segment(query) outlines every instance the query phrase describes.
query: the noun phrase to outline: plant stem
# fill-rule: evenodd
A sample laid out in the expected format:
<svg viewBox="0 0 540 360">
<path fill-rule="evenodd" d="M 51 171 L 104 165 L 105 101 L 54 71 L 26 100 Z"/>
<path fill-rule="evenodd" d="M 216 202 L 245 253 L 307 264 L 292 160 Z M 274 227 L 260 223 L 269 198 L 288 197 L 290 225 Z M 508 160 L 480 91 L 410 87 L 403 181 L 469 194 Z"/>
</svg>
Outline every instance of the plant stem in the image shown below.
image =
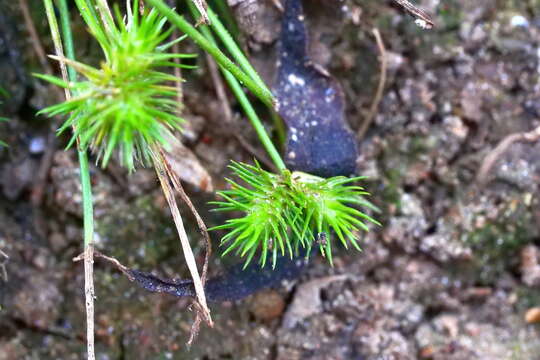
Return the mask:
<svg viewBox="0 0 540 360">
<path fill-rule="evenodd" d="M 214 0 L 216 1 L 211 1 L 212 5 L 217 9 L 218 14 L 222 17 L 225 24 L 234 40 L 238 40 L 239 35 L 239 31 L 238 26 L 236 22 L 226 1 L 220 0 Z"/>
<path fill-rule="evenodd" d="M 279 145 L 281 149 L 284 145 L 286 141 L 287 136 L 286 132 L 286 128 L 284 122 L 280 116 L 275 110 L 276 109 L 271 109 L 271 115 L 272 121 L 274 125 L 274 129 L 276 134 L 277 141 Z"/>
<path fill-rule="evenodd" d="M 234 76 L 226 70 L 222 68 L 222 71 L 225 78 L 239 102 L 256 132 L 259 138 L 278 170 L 282 171 L 286 169 L 286 166 L 275 146 L 269 136 L 267 132 L 245 93 L 244 93 L 242 88 Z"/>
<path fill-rule="evenodd" d="M 73 60 L 75 60 L 75 56 L 72 38 L 69 15 L 69 11 L 67 5 L 66 0 L 57 0 L 57 4 L 59 9 L 61 26 L 64 43 L 66 58 Z M 67 74 L 70 81 L 76 81 L 76 72 L 74 68 L 68 65 L 67 70 Z M 70 39 L 70 41 L 67 40 Z"/>
<path fill-rule="evenodd" d="M 281 171 L 285 170 L 286 166 L 279 153 L 270 138 L 257 114 L 236 78 L 226 69 L 220 65 L 220 69 L 222 72 L 224 77 L 243 109 L 245 113 L 255 130 L 261 142 L 277 168 Z M 210 42 L 215 45 L 216 42 L 208 26 L 205 25 L 200 27 L 201 31 L 208 40 Z M 191 11 L 195 16 L 198 15 L 195 7 L 188 3 Z"/>
<path fill-rule="evenodd" d="M 93 211 L 92 194 L 89 165 L 86 151 L 78 147 L 78 154 L 83 204 L 84 249 L 85 297 L 87 328 L 87 358 L 90 360 L 95 360 L 94 341 L 94 294 L 93 271 L 93 238 L 94 228 Z M 67 58 L 75 60 L 72 34 L 70 27 L 69 13 L 66 0 L 58 0 L 61 21 Z M 52 35 L 56 50 L 57 56 L 63 57 L 63 49 L 60 34 L 53 7 L 52 0 L 45 0 L 45 6 Z M 69 81 L 76 81 L 76 75 L 75 70 L 70 67 L 66 72 L 66 65 L 62 62 L 63 69 L 62 74 L 65 82 L 69 74 Z M 66 98 L 69 99 L 72 95 L 69 90 L 66 90 Z"/>
<path fill-rule="evenodd" d="M 92 197 L 89 166 L 86 150 L 78 149 L 78 154 L 83 200 L 83 215 L 84 237 L 84 262 L 85 284 L 85 297 L 87 328 L 87 354 L 88 360 L 95 360 L 94 339 L 94 297 L 93 264 L 94 260 L 93 249 L 94 251 L 93 240 L 94 226 Z"/>
<path fill-rule="evenodd" d="M 221 22 L 219 18 L 213 10 L 209 6 L 207 9 L 207 13 L 211 23 L 211 27 L 240 66 L 260 87 L 265 89 L 269 92 L 271 92 L 247 58 L 242 50 Z M 272 113 L 272 118 L 277 136 L 278 140 L 282 145 L 285 141 L 286 135 L 284 125 L 282 120 L 272 107 L 271 109 Z M 216 2 L 223 4 L 220 0 Z"/>
<path fill-rule="evenodd" d="M 242 83 L 256 96 L 268 106 L 272 108 L 275 101 L 271 93 L 266 87 L 262 87 L 255 81 L 237 66 L 215 45 L 208 40 L 188 22 L 169 7 L 161 0 L 145 0 L 149 5 L 153 6 L 173 24 L 179 29 L 186 34 L 200 46 L 204 50 L 210 54 L 220 65 L 226 69 L 237 79 Z"/>
<path fill-rule="evenodd" d="M 211 26 L 219 38 L 223 43 L 232 56 L 244 71 L 246 73 L 257 83 L 257 85 L 269 92 L 271 92 L 265 84 L 235 41 L 221 22 L 218 17 L 209 6 L 206 11 L 211 22 Z"/>
</svg>

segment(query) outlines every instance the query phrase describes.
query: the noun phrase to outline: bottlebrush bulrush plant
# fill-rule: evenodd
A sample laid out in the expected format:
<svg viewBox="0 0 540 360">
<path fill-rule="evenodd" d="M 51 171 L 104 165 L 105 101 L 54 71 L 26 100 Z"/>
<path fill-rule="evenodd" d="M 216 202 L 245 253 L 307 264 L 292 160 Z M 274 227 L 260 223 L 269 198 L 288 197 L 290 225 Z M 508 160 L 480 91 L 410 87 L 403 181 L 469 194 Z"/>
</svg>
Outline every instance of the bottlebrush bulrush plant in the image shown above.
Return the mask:
<svg viewBox="0 0 540 360">
<path fill-rule="evenodd" d="M 248 186 L 243 186 L 232 180 L 227 179 L 232 189 L 219 192 L 225 201 L 213 202 L 219 211 L 238 211 L 245 213 L 243 217 L 228 220 L 225 224 L 211 229 L 229 231 L 221 240 L 222 244 L 227 246 L 224 255 L 234 250 L 242 257 L 246 256 L 245 266 L 249 265 L 259 248 L 261 253 L 259 260 L 261 267 L 265 266 L 269 254 L 272 254 L 272 267 L 276 264 L 278 253 L 292 257 L 301 248 L 305 249 L 308 257 L 313 246 L 317 246 L 332 265 L 332 244 L 331 237 L 334 233 L 346 249 L 350 244 L 360 251 L 355 232 L 362 230 L 369 231 L 366 222 L 379 224 L 376 220 L 351 206 L 362 206 L 375 210 L 374 206 L 363 197 L 369 194 L 361 187 L 351 184 L 365 178 L 361 177 L 348 178 L 341 176 L 326 179 L 305 173 L 285 170 L 279 175 L 264 171 L 257 162 L 255 166 L 233 162 L 230 168 Z"/>
<path fill-rule="evenodd" d="M 46 75 L 36 75 L 43 79 L 72 91 L 74 97 L 62 103 L 51 106 L 41 111 L 49 116 L 64 115 L 69 116 L 58 131 L 62 133 L 72 127 L 74 133 L 67 147 L 73 145 L 78 137 L 83 149 L 90 148 L 97 156 L 99 162 L 105 167 L 115 149 L 119 149 L 119 161 L 130 170 L 134 169 L 136 159 L 146 164 L 151 162 L 152 152 L 161 147 L 166 147 L 172 131 L 180 128 L 183 121 L 176 113 L 179 105 L 175 100 L 176 90 L 171 84 L 182 80 L 161 70 L 165 67 L 178 66 L 184 67 L 188 66 L 175 63 L 172 59 L 193 57 L 193 54 L 172 54 L 165 51 L 180 39 L 161 45 L 172 34 L 172 29 L 164 30 L 166 19 L 153 8 L 142 15 L 138 15 L 139 1 L 135 0 L 133 4 L 133 11 L 129 11 L 124 20 L 117 7 L 115 9 L 116 19 L 106 17 L 101 24 L 99 19 L 80 9 L 85 21 L 94 37 L 99 43 L 105 55 L 105 59 L 98 68 L 64 58 L 52 57 L 68 64 L 84 77 L 80 82 L 66 82 L 59 78 Z M 78 1 L 77 6 L 85 6 Z"/>
</svg>

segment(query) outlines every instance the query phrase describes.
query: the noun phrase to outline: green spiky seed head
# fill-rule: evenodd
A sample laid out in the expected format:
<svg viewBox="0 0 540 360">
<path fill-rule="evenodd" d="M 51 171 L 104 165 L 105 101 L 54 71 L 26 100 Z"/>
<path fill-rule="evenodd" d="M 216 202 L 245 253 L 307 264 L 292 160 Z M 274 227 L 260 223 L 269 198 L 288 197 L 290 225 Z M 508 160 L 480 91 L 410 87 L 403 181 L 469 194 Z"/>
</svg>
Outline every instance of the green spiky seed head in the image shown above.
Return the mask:
<svg viewBox="0 0 540 360">
<path fill-rule="evenodd" d="M 360 250 L 357 240 L 357 230 L 368 230 L 367 222 L 378 224 L 376 220 L 354 207 L 360 206 L 375 209 L 364 197 L 369 194 L 362 188 L 351 184 L 363 177 L 349 178 L 340 176 L 326 179 L 300 172 L 285 171 L 278 175 L 263 170 L 257 162 L 255 166 L 234 162 L 229 166 L 233 171 L 247 186 L 228 179 L 232 189 L 218 192 L 224 200 L 215 202 L 218 211 L 238 211 L 244 214 L 243 217 L 227 220 L 225 224 L 211 229 L 228 231 L 221 241 L 226 247 L 224 254 L 235 251 L 242 257 L 246 257 L 245 266 L 250 263 L 259 249 L 260 253 L 259 262 L 264 267 L 270 254 L 274 268 L 279 254 L 293 256 L 302 247 L 308 255 L 313 246 L 317 246 L 332 265 L 332 243 L 331 239 L 334 235 L 347 248 L 349 244 Z"/>
<path fill-rule="evenodd" d="M 172 131 L 180 128 L 182 121 L 176 114 L 179 105 L 174 99 L 177 90 L 170 84 L 182 80 L 159 69 L 168 66 L 178 66 L 172 59 L 194 57 L 190 54 L 170 54 L 166 52 L 171 44 L 159 45 L 171 35 L 171 29 L 164 30 L 166 19 L 153 9 L 140 16 L 137 11 L 129 12 L 124 21 L 116 8 L 116 22 L 112 18 L 108 26 L 96 25 L 97 19 L 84 18 L 92 33 L 99 43 L 105 55 L 105 59 L 97 69 L 79 62 L 53 57 L 60 61 L 64 61 L 85 78 L 80 81 L 66 83 L 60 79 L 44 75 L 37 76 L 55 84 L 71 90 L 74 96 L 68 101 L 47 108 L 41 111 L 49 116 L 64 115 L 69 117 L 60 128 L 59 133 L 73 128 L 73 136 L 68 146 L 73 145 L 78 137 L 82 149 L 90 148 L 95 153 L 102 166 L 106 166 L 113 152 L 118 150 L 121 163 L 133 171 L 135 159 L 147 164 L 151 157 L 151 151 L 157 147 L 166 147 Z M 138 1 L 134 1 L 133 8 L 138 10 Z"/>
</svg>

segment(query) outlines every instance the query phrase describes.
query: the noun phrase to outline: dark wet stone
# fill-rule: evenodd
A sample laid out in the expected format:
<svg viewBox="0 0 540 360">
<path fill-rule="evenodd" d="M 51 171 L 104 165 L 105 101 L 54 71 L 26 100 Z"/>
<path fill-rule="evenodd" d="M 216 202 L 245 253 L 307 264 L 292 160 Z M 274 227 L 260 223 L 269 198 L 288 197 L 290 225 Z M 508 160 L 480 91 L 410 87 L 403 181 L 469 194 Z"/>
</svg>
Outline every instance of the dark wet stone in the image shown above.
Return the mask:
<svg viewBox="0 0 540 360">
<path fill-rule="evenodd" d="M 304 19 L 302 5 L 299 0 L 288 0 L 285 4 L 285 8 L 280 39 L 280 53 L 277 79 L 274 88 L 274 93 L 279 103 L 278 111 L 288 127 L 287 144 L 285 159 L 290 169 L 303 171 L 325 177 L 340 175 L 351 175 L 355 170 L 355 160 L 357 156 L 356 140 L 345 119 L 342 89 L 334 79 L 321 72 L 311 61 L 307 54 L 308 39 Z"/>
</svg>

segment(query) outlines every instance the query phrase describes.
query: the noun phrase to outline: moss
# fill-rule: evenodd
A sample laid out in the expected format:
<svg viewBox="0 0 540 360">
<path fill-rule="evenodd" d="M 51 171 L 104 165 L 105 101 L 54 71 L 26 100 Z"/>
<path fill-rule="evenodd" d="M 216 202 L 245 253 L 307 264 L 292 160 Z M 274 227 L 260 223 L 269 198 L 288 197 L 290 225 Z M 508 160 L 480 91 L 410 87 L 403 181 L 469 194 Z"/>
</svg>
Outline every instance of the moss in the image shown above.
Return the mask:
<svg viewBox="0 0 540 360">
<path fill-rule="evenodd" d="M 131 266 L 137 266 L 137 264 L 144 263 L 148 266 L 154 266 L 169 258 L 178 255 L 177 236 L 172 219 L 167 217 L 161 210 L 157 208 L 152 195 L 148 195 L 136 199 L 130 203 L 120 202 L 102 218 L 96 221 L 96 229 L 105 244 L 104 247 L 109 255 L 117 257 Z"/>
<path fill-rule="evenodd" d="M 398 169 L 393 168 L 389 169 L 385 172 L 385 185 L 382 194 L 383 203 L 387 206 L 390 205 L 394 205 L 397 209 L 401 209 L 401 186 L 402 172 Z"/>
<path fill-rule="evenodd" d="M 403 191 L 403 180 L 410 166 L 422 161 L 422 157 L 425 157 L 430 151 L 436 147 L 437 143 L 436 139 L 432 137 L 414 136 L 413 137 L 404 139 L 389 139 L 386 145 L 380 163 L 385 166 L 384 173 L 384 187 L 382 192 L 383 206 L 394 205 L 398 211 L 401 207 L 401 195 Z"/>
<path fill-rule="evenodd" d="M 443 28 L 447 31 L 455 30 L 458 29 L 463 21 L 463 13 L 460 11 L 462 7 L 456 0 L 450 0 L 443 3 L 438 10 L 438 13 L 442 20 L 441 28 Z"/>
<path fill-rule="evenodd" d="M 517 299 L 516 308 L 519 312 L 523 312 L 527 310 L 540 304 L 540 288 L 534 288 L 523 286 L 519 286 L 516 290 Z"/>
<path fill-rule="evenodd" d="M 505 271 L 509 268 L 517 264 L 519 259 L 518 255 L 518 251 L 534 237 L 531 226 L 532 222 L 530 209 L 522 204 L 516 207 L 509 205 L 499 213 L 502 215 L 496 221 L 488 223 L 476 230 L 466 235 L 464 243 L 472 248 L 474 255 L 473 269 L 477 276 L 477 280 L 483 284 L 492 284 Z"/>
</svg>

